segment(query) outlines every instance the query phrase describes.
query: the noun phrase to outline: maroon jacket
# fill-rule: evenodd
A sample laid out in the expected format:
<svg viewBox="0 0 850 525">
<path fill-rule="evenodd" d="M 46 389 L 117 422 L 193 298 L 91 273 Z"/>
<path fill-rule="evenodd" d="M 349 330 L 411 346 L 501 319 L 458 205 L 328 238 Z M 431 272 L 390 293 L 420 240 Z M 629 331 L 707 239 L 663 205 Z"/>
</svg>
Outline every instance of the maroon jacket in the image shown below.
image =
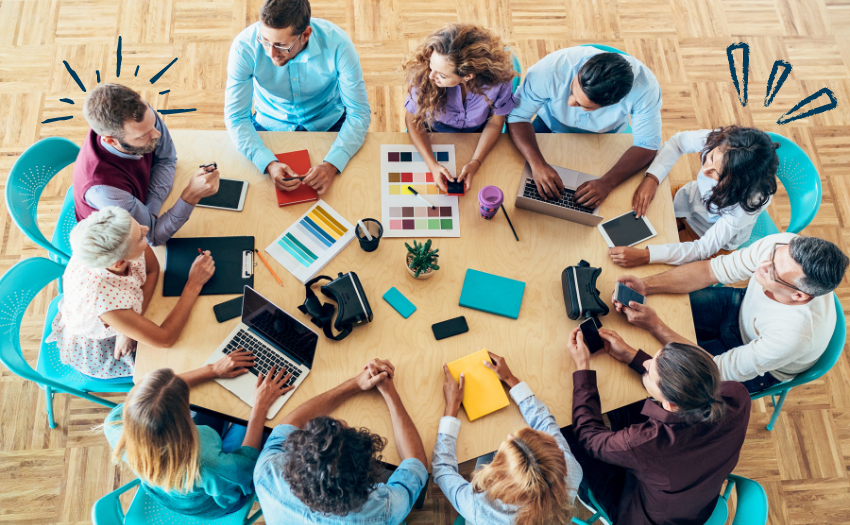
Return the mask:
<svg viewBox="0 0 850 525">
<path fill-rule="evenodd" d="M 649 421 L 614 432 L 603 423 L 595 371 L 583 370 L 574 372 L 573 417 L 573 431 L 581 447 L 593 458 L 626 469 L 626 481 L 619 503 L 618 523 L 632 525 L 648 524 L 703 525 L 713 512 L 723 482 L 736 466 L 745 437 L 750 414 L 751 400 L 745 387 L 737 382 L 722 382 L 721 394 L 726 404 L 726 410 L 721 420 L 712 424 L 687 424 L 678 416 L 647 399 L 642 411 Z M 640 350 L 629 367 L 641 374 L 645 373 L 643 363 L 652 357 Z"/>
<path fill-rule="evenodd" d="M 101 143 L 100 136 L 90 129 L 83 143 L 73 168 L 73 181 L 75 205 L 75 210 L 77 221 L 81 221 L 97 210 L 89 205 L 85 199 L 86 192 L 93 186 L 110 186 L 128 192 L 144 204 L 149 190 L 151 170 L 154 156 L 153 152 L 143 155 L 140 160 L 122 158 L 112 154 L 105 149 Z"/>
</svg>

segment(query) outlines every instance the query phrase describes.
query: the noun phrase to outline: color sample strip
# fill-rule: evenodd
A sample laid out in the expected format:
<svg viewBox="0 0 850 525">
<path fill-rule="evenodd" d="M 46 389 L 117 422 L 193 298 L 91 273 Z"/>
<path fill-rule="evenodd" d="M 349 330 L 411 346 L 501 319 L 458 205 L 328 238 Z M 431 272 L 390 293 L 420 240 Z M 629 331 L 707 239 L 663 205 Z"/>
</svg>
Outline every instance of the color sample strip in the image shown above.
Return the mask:
<svg viewBox="0 0 850 525">
<path fill-rule="evenodd" d="M 423 206 L 412 207 L 391 207 L 389 210 L 391 216 L 389 230 L 449 230 L 453 229 L 453 219 L 451 216 L 451 207 L 440 207 L 433 210 Z"/>
<path fill-rule="evenodd" d="M 311 259 L 296 246 L 287 236 L 283 236 L 277 243 L 294 258 L 298 262 L 308 268 L 313 261 L 313 259 Z"/>
<path fill-rule="evenodd" d="M 316 211 L 320 214 L 333 226 L 341 233 L 339 234 L 344 234 L 347 232 L 347 228 L 346 228 L 340 223 L 329 213 L 320 206 L 317 206 L 314 211 Z"/>
<path fill-rule="evenodd" d="M 334 241 L 330 241 L 306 221 L 301 221 L 296 226 L 298 233 L 310 239 L 316 245 L 323 248 L 328 248 L 332 245 Z"/>
<path fill-rule="evenodd" d="M 325 221 L 325 219 L 317 213 L 315 209 L 307 215 L 317 226 L 334 239 L 337 240 L 341 238 L 341 235 L 338 231 Z"/>
<path fill-rule="evenodd" d="M 423 160 L 422 156 L 417 152 L 388 152 L 387 160 L 390 162 L 422 162 Z M 449 152 L 434 152 L 433 154 L 435 159 L 439 162 L 449 162 Z"/>
<path fill-rule="evenodd" d="M 311 260 L 311 262 L 317 260 L 318 256 L 315 254 L 300 241 L 289 231 L 285 236 L 286 239 L 291 242 L 292 245 L 296 247 L 305 254 L 305 256 Z"/>
<path fill-rule="evenodd" d="M 303 221 L 307 223 L 314 230 L 332 244 L 338 239 L 332 236 L 328 231 L 317 223 L 309 216 L 305 216 Z"/>
</svg>

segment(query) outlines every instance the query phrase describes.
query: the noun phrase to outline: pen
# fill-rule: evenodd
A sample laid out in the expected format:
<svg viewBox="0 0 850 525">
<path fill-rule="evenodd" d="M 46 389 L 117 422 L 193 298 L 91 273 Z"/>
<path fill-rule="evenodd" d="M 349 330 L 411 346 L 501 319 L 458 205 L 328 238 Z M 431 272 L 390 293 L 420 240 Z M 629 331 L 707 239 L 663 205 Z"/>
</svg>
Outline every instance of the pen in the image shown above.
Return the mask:
<svg viewBox="0 0 850 525">
<path fill-rule="evenodd" d="M 271 267 L 267 261 L 257 249 L 254 250 L 271 273 L 280 286 L 283 286 L 283 282 L 281 280 Z"/>
<path fill-rule="evenodd" d="M 424 202 L 432 209 L 436 209 L 436 207 L 423 197 L 415 190 L 410 186 L 406 188 L 411 191 L 414 195 Z"/>
<path fill-rule="evenodd" d="M 519 241 L 518 237 L 510 219 L 503 204 L 500 207 L 504 213 L 506 218 L 513 233 L 516 239 L 516 241 Z"/>
<path fill-rule="evenodd" d="M 198 250 L 199 254 L 203 256 L 204 254 L 202 250 L 200 249 L 202 248 L 198 248 Z"/>
<path fill-rule="evenodd" d="M 212 167 L 214 171 L 216 168 L 217 170 L 217 166 L 216 162 L 212 162 L 212 163 L 204 165 L 200 165 L 199 168 L 203 168 L 206 171 L 207 168 Z"/>
<path fill-rule="evenodd" d="M 283 180 L 299 180 L 304 181 L 302 180 L 306 179 L 306 176 L 290 177 L 285 175 L 285 179 Z"/>
</svg>

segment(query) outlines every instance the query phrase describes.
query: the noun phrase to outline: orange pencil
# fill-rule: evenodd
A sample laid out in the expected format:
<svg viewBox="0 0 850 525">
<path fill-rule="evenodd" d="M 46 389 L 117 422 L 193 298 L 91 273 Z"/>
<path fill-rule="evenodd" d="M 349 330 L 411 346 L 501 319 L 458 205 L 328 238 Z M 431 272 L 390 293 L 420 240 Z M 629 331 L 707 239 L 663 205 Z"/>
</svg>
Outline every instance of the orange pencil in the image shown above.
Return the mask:
<svg viewBox="0 0 850 525">
<path fill-rule="evenodd" d="M 267 261 L 257 249 L 255 249 L 255 251 L 265 265 L 269 270 L 279 285 L 283 286 L 283 282 L 281 280 L 271 267 Z"/>
</svg>

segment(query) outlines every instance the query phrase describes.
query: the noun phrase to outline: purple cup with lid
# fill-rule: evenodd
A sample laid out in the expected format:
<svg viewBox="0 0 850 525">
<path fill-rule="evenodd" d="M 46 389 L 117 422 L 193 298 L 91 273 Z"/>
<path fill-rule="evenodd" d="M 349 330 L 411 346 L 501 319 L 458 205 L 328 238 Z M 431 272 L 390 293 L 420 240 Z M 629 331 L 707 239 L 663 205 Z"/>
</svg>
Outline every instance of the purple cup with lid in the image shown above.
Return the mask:
<svg viewBox="0 0 850 525">
<path fill-rule="evenodd" d="M 503 192 L 497 186 L 486 186 L 480 190 L 478 197 L 481 215 L 484 219 L 489 220 L 495 215 L 501 206 L 504 198 Z"/>
</svg>

